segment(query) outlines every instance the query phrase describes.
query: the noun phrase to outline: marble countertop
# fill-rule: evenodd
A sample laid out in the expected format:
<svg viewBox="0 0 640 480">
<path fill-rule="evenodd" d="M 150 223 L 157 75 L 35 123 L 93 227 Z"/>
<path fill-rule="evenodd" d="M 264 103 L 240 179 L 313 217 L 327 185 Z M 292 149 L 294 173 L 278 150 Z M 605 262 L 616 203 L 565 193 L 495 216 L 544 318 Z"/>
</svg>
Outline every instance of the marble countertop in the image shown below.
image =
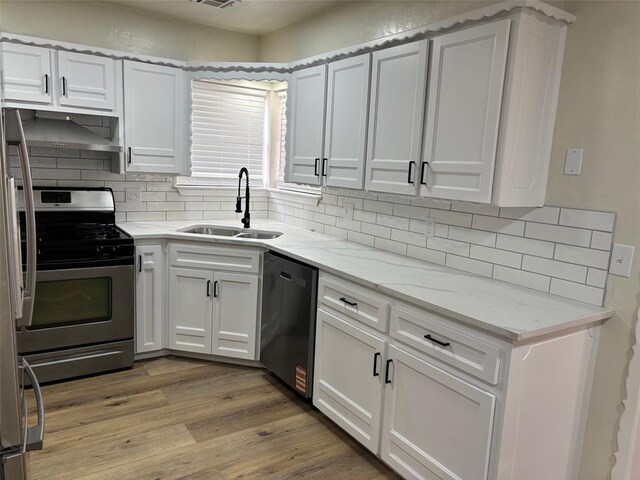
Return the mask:
<svg viewBox="0 0 640 480">
<path fill-rule="evenodd" d="M 581 326 L 595 324 L 612 317 L 612 310 L 567 299 L 388 252 L 269 220 L 252 220 L 252 229 L 283 232 L 283 236 L 270 240 L 235 239 L 179 232 L 183 228 L 199 224 L 240 227 L 239 221 L 223 220 L 219 221 L 167 221 L 118 223 L 120 227 L 138 240 L 147 239 L 179 240 L 240 245 L 251 245 L 275 251 L 317 267 L 321 270 L 356 282 L 397 298 L 437 312 L 481 330 L 511 341 L 523 341 Z"/>
</svg>

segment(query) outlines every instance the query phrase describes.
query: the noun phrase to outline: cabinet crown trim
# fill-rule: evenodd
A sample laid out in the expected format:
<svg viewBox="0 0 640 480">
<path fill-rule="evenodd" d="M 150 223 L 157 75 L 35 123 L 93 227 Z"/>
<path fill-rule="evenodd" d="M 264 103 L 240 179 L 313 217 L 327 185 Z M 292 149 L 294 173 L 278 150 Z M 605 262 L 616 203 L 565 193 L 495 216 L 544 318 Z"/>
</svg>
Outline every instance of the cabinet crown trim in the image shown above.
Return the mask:
<svg viewBox="0 0 640 480">
<path fill-rule="evenodd" d="M 533 10 L 551 19 L 564 24 L 572 24 L 577 18 L 570 13 L 538 0 L 509 0 L 459 14 L 446 19 L 367 42 L 288 63 L 214 62 L 189 62 L 116 50 L 6 32 L 0 32 L 0 40 L 23 44 L 104 56 L 115 59 L 136 61 L 180 68 L 190 72 L 206 71 L 215 72 L 228 72 L 237 71 L 249 73 L 264 73 L 269 72 L 288 73 L 315 65 L 321 64 L 387 47 L 420 39 L 429 34 L 453 28 L 468 23 L 483 21 L 517 9 Z"/>
</svg>

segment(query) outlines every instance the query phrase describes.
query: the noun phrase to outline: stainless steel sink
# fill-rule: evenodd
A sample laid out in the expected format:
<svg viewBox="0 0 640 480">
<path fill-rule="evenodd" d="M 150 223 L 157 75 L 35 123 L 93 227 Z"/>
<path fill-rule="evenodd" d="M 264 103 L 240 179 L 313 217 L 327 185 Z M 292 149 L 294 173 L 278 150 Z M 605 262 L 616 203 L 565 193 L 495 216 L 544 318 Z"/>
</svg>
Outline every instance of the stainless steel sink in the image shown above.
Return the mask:
<svg viewBox="0 0 640 480">
<path fill-rule="evenodd" d="M 226 237 L 250 239 L 275 239 L 283 234 L 280 232 L 266 231 L 252 230 L 248 230 L 241 228 L 226 227 L 202 225 L 196 225 L 179 230 L 182 232 L 201 235 L 222 236 Z"/>
</svg>

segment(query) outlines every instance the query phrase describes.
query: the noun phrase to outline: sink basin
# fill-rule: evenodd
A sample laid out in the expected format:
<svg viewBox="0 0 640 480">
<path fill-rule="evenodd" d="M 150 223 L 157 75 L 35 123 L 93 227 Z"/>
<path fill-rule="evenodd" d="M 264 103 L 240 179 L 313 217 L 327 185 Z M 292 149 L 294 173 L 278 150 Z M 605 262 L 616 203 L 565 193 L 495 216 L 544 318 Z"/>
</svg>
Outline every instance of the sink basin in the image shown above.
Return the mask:
<svg viewBox="0 0 640 480">
<path fill-rule="evenodd" d="M 283 234 L 280 232 L 255 230 L 239 228 L 200 225 L 185 228 L 180 230 L 181 232 L 201 235 L 222 236 L 226 237 L 250 239 L 275 239 Z"/>
</svg>

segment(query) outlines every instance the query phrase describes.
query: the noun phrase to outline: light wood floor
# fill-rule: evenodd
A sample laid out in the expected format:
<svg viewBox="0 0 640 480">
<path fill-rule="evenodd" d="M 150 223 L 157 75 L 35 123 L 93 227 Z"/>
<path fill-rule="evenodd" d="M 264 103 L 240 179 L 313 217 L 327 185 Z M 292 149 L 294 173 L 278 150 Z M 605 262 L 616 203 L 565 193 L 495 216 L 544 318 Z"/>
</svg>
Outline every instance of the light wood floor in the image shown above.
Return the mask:
<svg viewBox="0 0 640 480">
<path fill-rule="evenodd" d="M 137 363 L 134 369 L 43 387 L 46 412 L 46 433 L 44 450 L 30 454 L 28 462 L 30 480 L 176 480 L 283 479 L 363 480 L 400 479 L 394 473 L 321 414 L 282 385 L 263 370 L 173 358 L 163 358 Z"/>
</svg>

